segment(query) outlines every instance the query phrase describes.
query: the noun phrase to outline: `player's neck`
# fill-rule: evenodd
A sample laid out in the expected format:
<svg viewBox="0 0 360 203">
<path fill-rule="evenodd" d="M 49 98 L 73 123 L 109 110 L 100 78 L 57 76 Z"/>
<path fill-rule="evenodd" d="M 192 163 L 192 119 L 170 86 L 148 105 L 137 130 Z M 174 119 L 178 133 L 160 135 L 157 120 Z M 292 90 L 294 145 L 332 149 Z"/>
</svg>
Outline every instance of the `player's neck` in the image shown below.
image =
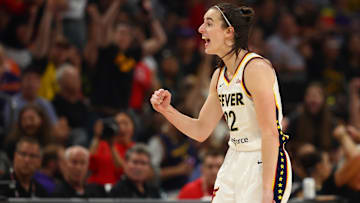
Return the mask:
<svg viewBox="0 0 360 203">
<path fill-rule="evenodd" d="M 227 68 L 227 73 L 233 75 L 235 72 L 240 62 L 246 53 L 246 51 L 242 49 L 237 57 L 235 53 L 224 57 L 222 59 L 224 62 Z"/>
</svg>

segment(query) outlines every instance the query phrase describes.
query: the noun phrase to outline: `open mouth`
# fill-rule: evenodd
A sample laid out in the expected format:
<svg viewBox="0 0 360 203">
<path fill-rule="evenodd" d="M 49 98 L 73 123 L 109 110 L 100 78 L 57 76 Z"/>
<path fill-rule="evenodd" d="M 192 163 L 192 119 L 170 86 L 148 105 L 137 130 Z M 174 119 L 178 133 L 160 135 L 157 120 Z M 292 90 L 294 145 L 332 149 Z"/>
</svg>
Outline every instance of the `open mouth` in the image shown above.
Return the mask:
<svg viewBox="0 0 360 203">
<path fill-rule="evenodd" d="M 202 38 L 205 42 L 205 47 L 207 47 L 209 45 L 210 41 L 210 39 L 203 36 Z"/>
</svg>

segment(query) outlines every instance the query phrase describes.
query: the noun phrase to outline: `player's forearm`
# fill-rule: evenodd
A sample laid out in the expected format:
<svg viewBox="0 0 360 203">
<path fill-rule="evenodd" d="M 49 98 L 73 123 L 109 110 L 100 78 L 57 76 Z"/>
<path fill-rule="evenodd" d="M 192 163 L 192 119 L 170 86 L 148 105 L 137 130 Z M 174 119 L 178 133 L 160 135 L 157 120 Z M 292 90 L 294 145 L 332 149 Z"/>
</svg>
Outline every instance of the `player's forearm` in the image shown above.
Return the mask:
<svg viewBox="0 0 360 203">
<path fill-rule="evenodd" d="M 210 129 L 201 125 L 201 122 L 197 119 L 192 118 L 181 113 L 171 106 L 169 106 L 169 107 L 166 111 L 161 113 L 167 118 L 167 120 L 171 123 L 179 130 L 183 133 L 191 138 L 200 142 L 202 142 L 208 137 L 210 133 L 208 129 Z"/>
<path fill-rule="evenodd" d="M 274 179 L 275 177 L 276 167 L 278 156 L 279 145 L 278 134 L 277 132 L 270 132 L 272 133 L 267 133 L 262 135 L 262 151 L 263 173 L 263 189 L 264 191 L 273 190 Z"/>
</svg>

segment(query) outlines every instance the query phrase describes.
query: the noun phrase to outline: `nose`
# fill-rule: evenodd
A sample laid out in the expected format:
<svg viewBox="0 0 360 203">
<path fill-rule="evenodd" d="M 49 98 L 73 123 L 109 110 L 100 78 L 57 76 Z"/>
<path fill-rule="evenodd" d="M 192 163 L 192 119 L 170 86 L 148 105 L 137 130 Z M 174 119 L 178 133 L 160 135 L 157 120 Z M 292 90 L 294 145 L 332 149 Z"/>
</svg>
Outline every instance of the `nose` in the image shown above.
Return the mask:
<svg viewBox="0 0 360 203">
<path fill-rule="evenodd" d="M 204 23 L 202 24 L 201 25 L 198 29 L 198 32 L 202 34 L 204 33 Z"/>
</svg>

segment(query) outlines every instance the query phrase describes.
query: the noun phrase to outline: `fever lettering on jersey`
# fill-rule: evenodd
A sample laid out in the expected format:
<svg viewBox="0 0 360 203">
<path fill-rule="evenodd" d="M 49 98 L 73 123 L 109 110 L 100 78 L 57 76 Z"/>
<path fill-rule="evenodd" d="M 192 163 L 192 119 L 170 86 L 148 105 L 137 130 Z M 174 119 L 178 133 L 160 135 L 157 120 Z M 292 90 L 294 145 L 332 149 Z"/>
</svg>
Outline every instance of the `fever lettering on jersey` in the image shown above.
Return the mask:
<svg viewBox="0 0 360 203">
<path fill-rule="evenodd" d="M 222 94 L 218 94 L 220 102 L 222 107 L 227 106 L 225 107 L 231 106 L 235 106 L 244 105 L 243 98 L 243 94 L 239 92 L 238 93 Z"/>
</svg>

